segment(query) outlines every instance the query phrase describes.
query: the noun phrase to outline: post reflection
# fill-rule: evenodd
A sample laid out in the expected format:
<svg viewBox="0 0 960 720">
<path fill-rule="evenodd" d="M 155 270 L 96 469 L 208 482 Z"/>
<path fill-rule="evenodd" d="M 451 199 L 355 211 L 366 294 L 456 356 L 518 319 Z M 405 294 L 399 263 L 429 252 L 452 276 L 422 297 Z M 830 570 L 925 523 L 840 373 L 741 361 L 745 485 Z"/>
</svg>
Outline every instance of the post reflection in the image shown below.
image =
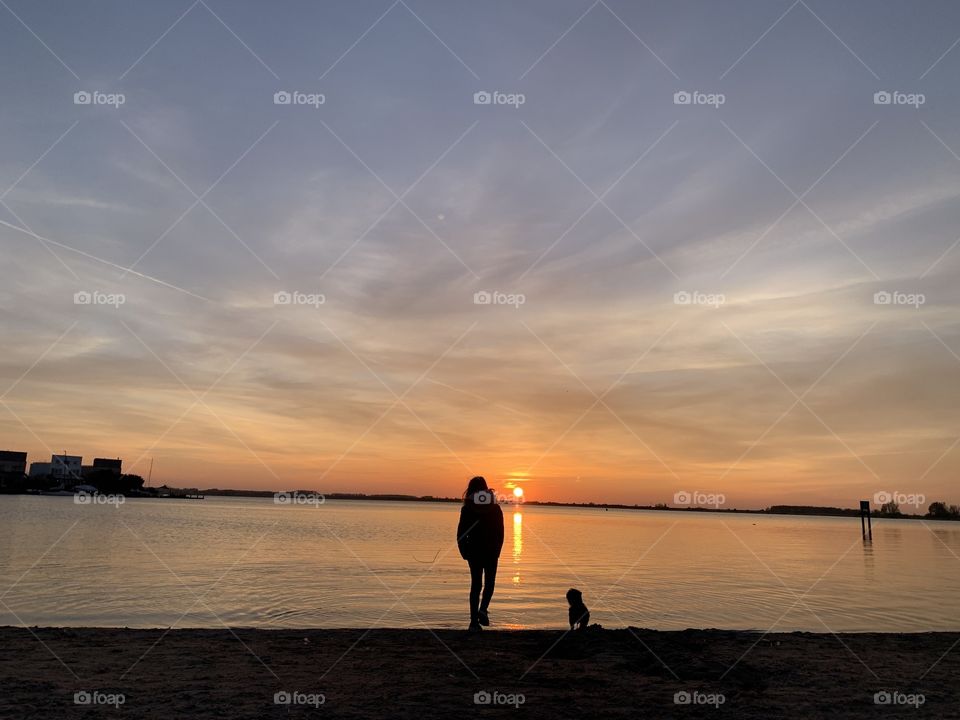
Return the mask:
<svg viewBox="0 0 960 720">
<path fill-rule="evenodd" d="M 522 515 L 519 511 L 513 512 L 513 560 L 515 565 L 519 565 L 522 548 Z M 520 577 L 519 566 L 514 569 L 513 584 L 520 584 Z"/>
</svg>

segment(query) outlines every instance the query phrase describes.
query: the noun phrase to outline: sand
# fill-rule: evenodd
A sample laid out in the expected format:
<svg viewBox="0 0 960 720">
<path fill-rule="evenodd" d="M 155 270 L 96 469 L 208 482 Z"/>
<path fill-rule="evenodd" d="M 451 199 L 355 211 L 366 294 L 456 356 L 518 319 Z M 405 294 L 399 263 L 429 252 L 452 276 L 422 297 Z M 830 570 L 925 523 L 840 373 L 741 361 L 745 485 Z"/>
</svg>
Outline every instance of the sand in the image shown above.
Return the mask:
<svg viewBox="0 0 960 720">
<path fill-rule="evenodd" d="M 565 634 L 561 631 L 485 631 L 477 634 L 448 630 L 153 630 L 28 628 L 0 627 L 0 718 L 254 718 L 309 717 L 358 718 L 448 718 L 460 716 L 570 718 L 707 717 L 766 718 L 777 717 L 828 718 L 960 717 L 960 633 L 890 634 L 768 634 L 701 630 L 662 632 L 632 628 Z M 288 692 L 291 704 L 276 704 L 275 694 Z M 874 694 L 884 692 L 891 703 L 877 706 Z"/>
</svg>

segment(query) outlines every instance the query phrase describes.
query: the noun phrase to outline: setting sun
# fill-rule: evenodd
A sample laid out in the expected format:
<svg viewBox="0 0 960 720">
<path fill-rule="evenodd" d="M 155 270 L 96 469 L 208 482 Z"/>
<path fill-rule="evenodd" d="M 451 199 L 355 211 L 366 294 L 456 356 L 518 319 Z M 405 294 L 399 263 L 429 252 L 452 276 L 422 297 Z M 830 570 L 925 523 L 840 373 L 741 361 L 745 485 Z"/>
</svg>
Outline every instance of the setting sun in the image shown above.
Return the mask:
<svg viewBox="0 0 960 720">
<path fill-rule="evenodd" d="M 520 487 L 515 487 L 513 490 L 513 495 L 517 498 L 519 499 L 523 497 L 524 492 L 522 488 Z"/>
</svg>

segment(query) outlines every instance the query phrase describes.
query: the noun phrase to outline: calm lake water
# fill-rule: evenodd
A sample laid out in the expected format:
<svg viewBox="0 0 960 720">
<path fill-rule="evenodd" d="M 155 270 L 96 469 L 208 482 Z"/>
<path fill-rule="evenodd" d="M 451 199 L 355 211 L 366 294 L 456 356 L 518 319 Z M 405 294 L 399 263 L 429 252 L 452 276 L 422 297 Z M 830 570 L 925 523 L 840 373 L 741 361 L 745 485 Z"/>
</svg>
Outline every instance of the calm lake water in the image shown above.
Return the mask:
<svg viewBox="0 0 960 720">
<path fill-rule="evenodd" d="M 271 499 L 209 498 L 203 501 L 130 499 L 120 507 L 78 505 L 69 497 L 0 496 L 0 625 L 179 627 L 255 626 L 260 627 L 458 627 L 466 626 L 468 572 L 454 545 L 459 506 L 450 504 L 329 501 L 321 506 L 276 506 Z M 505 540 L 491 616 L 496 628 L 563 628 L 566 620 L 565 590 L 580 587 L 595 622 L 611 627 L 630 625 L 659 629 L 703 628 L 858 631 L 960 630 L 960 523 L 876 520 L 872 544 L 861 541 L 858 519 L 525 507 L 505 509 Z"/>
</svg>

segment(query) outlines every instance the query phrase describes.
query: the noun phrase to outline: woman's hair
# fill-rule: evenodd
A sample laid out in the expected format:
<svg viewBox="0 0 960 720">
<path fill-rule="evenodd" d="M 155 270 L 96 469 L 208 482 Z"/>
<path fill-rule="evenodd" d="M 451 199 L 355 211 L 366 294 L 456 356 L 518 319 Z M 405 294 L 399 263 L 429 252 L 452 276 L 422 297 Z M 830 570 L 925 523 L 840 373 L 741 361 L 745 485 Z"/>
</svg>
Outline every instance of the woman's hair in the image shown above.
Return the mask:
<svg viewBox="0 0 960 720">
<path fill-rule="evenodd" d="M 464 502 L 467 502 L 471 500 L 476 493 L 488 490 L 487 482 L 483 476 L 476 476 L 471 478 L 463 495 Z"/>
</svg>

